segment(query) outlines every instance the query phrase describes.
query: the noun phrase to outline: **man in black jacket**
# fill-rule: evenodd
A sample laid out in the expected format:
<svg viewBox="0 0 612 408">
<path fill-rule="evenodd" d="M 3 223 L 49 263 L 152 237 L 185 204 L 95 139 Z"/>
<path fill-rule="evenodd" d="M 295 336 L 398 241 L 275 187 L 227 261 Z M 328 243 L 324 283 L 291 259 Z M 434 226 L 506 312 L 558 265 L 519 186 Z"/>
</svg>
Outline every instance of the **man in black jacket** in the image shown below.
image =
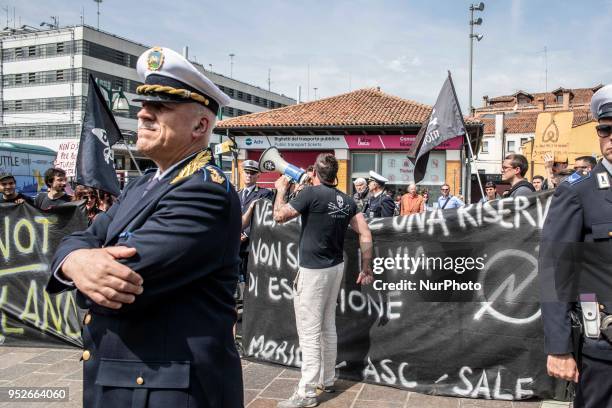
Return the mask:
<svg viewBox="0 0 612 408">
<path fill-rule="evenodd" d="M 508 154 L 502 163 L 502 181 L 510 182 L 511 188 L 504 193 L 503 197 L 512 197 L 528 195 L 536 191 L 532 184 L 527 181 L 524 177 L 528 169 L 528 162 L 524 155 L 518 154 Z"/>
</svg>

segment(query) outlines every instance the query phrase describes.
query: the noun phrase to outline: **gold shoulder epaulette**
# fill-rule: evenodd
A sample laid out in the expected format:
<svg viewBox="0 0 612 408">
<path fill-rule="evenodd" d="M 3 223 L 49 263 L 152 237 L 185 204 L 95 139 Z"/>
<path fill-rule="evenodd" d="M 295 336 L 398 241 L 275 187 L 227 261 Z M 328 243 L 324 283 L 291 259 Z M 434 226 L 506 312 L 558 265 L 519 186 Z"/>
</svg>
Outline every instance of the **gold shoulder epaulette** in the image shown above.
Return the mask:
<svg viewBox="0 0 612 408">
<path fill-rule="evenodd" d="M 225 175 L 216 168 L 217 167 L 210 165 L 206 165 L 208 166 L 205 166 L 209 173 L 212 181 L 219 184 L 224 184 L 226 180 L 226 179 Z"/>
<path fill-rule="evenodd" d="M 196 155 L 194 159 L 193 159 L 184 166 L 179 173 L 171 182 L 171 184 L 174 184 L 185 178 L 189 177 L 197 171 L 202 168 L 208 165 L 211 159 L 211 154 L 209 150 L 204 150 Z"/>
</svg>

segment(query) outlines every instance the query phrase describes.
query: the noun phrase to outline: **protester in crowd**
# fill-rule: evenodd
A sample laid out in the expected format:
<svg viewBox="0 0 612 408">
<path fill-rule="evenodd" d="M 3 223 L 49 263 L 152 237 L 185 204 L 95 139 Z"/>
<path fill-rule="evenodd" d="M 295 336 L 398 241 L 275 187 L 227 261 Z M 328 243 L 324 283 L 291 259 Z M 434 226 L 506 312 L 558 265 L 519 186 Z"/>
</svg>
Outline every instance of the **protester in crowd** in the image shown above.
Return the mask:
<svg viewBox="0 0 612 408">
<path fill-rule="evenodd" d="M 455 197 L 450 194 L 450 186 L 446 183 L 441 186 L 440 192 L 441 190 L 441 195 L 438 199 L 437 203 L 439 209 L 448 209 L 457 208 L 461 207 L 465 205 L 463 201 Z"/>
<path fill-rule="evenodd" d="M 369 197 L 364 206 L 363 211 L 366 217 L 370 218 L 385 217 L 391 217 L 395 215 L 396 206 L 392 198 L 387 195 L 384 191 L 385 189 L 385 185 L 389 180 L 374 171 L 369 172 L 370 177 L 368 181 Z"/>
<path fill-rule="evenodd" d="M 572 169 L 568 168 L 566 168 L 555 173 L 553 177 L 554 183 L 557 187 L 558 186 L 563 182 L 570 176 L 576 172 Z M 580 171 L 581 175 L 584 172 Z"/>
<path fill-rule="evenodd" d="M 482 203 L 484 203 L 495 200 L 501 198 L 497 193 L 496 190 L 496 185 L 494 182 L 490 181 L 485 184 L 485 196 L 481 200 Z"/>
<path fill-rule="evenodd" d="M 356 202 L 358 211 L 362 212 L 368 197 L 369 191 L 366 180 L 360 177 L 355 179 L 354 184 L 355 192 L 353 196 L 354 201 Z"/>
<path fill-rule="evenodd" d="M 49 191 L 39 193 L 34 200 L 34 205 L 41 210 L 47 210 L 71 201 L 71 196 L 65 193 L 66 185 L 66 173 L 64 170 L 57 168 L 49 168 L 44 175 L 44 181 Z"/>
<path fill-rule="evenodd" d="M 543 185 L 543 190 L 554 189 L 558 184 L 559 180 L 558 173 L 568 168 L 567 158 L 564 162 L 562 159 L 557 160 L 552 153 L 547 153 L 543 155 L 544 163 L 546 174 L 546 178 Z"/>
<path fill-rule="evenodd" d="M 103 212 L 107 212 L 114 203 L 116 201 L 112 194 L 109 193 L 102 190 L 97 190 L 98 202 L 98 209 Z"/>
<path fill-rule="evenodd" d="M 574 170 L 576 171 L 587 172 L 591 172 L 593 168 L 597 165 L 597 160 L 592 156 L 582 156 L 575 159 Z"/>
<path fill-rule="evenodd" d="M 425 208 L 423 197 L 417 194 L 417 188 L 415 183 L 410 183 L 407 190 L 407 193 L 401 196 L 400 215 L 407 215 L 424 212 Z"/>
<path fill-rule="evenodd" d="M 11 173 L 5 172 L 0 174 L 0 188 L 2 193 L 0 196 L 0 203 L 10 203 L 21 204 L 25 202 L 33 206 L 33 201 L 31 198 L 16 191 L 16 179 Z"/>
<path fill-rule="evenodd" d="M 401 210 L 401 199 L 402 195 L 398 192 L 399 193 L 395 194 L 394 199 L 395 209 L 394 214 L 399 215 Z"/>
<path fill-rule="evenodd" d="M 289 399 L 277 405 L 283 408 L 313 407 L 317 405 L 317 387 L 326 392 L 333 392 L 337 351 L 337 336 L 335 323 L 336 305 L 344 270 L 343 252 L 345 234 L 349 224 L 359 236 L 362 269 L 357 279 L 357 284 L 370 284 L 373 279 L 371 266 L 372 250 L 372 239 L 370 231 L 362 213 L 358 213 L 356 205 L 352 198 L 335 188 L 338 169 L 338 162 L 332 154 L 322 153 L 316 158 L 314 186 L 305 188 L 298 197 L 287 204 L 284 200 L 289 181 L 282 175 L 275 183 L 278 192 L 274 206 L 274 221 L 282 223 L 301 215 L 302 226 L 299 243 L 299 269 L 294 285 L 294 303 L 300 348 L 302 353 L 301 376 L 297 389 Z"/>
<path fill-rule="evenodd" d="M 430 196 L 429 191 L 426 189 L 422 191 L 421 194 L 423 198 L 424 206 L 425 210 L 428 211 L 432 210 L 433 208 L 429 202 Z"/>
<path fill-rule="evenodd" d="M 539 175 L 537 175 L 532 178 L 532 184 L 536 192 L 543 191 L 544 183 L 544 177 Z"/>
<path fill-rule="evenodd" d="M 612 292 L 609 274 L 612 263 L 612 188 L 612 84 L 598 90 L 592 97 L 591 110 L 593 118 L 598 121 L 596 129 L 603 158 L 590 172 L 577 171 L 558 186 L 552 199 L 542 232 L 540 245 L 538 275 L 540 283 L 542 319 L 545 337 L 545 352 L 547 356 L 547 370 L 549 375 L 567 381 L 574 382 L 576 394 L 573 404 L 574 408 L 589 408 L 612 407 L 612 333 L 609 319 L 612 312 L 612 303 L 608 295 Z M 582 287 L 585 282 L 592 282 L 592 287 Z M 575 332 L 572 326 L 581 326 Z"/>
<path fill-rule="evenodd" d="M 242 165 L 242 176 L 244 184 L 244 188 L 238 191 L 238 195 L 240 200 L 241 212 L 244 216 L 252 203 L 260 199 L 272 199 L 273 193 L 271 190 L 258 186 L 257 183 L 260 173 L 258 162 L 253 160 L 245 160 Z M 250 221 L 247 226 L 242 229 L 240 239 L 241 243 L 240 248 L 240 255 L 241 259 L 239 283 L 239 294 L 238 299 L 242 301 L 243 297 L 244 286 L 248 281 L 248 267 L 249 247 L 250 241 L 249 237 L 250 233 Z"/>
<path fill-rule="evenodd" d="M 77 287 L 77 303 L 88 310 L 83 324 L 83 406 L 88 408 L 141 406 L 158 407 L 243 407 L 243 392 L 240 360 L 231 330 L 236 320 L 234 293 L 239 274 L 241 217 L 239 197 L 221 169 L 215 166 L 208 146 L 218 113 L 230 100 L 219 88 L 180 54 L 167 48 L 155 47 L 144 52 L 136 62 L 140 85 L 132 102 L 143 102 L 138 115 L 137 149 L 157 165 L 158 169 L 130 182 L 108 213 L 98 215 L 89 229 L 63 238 L 50 267 L 52 276 L 47 286 L 47 292 L 56 293 Z"/>
<path fill-rule="evenodd" d="M 511 184 L 511 188 L 505 192 L 504 191 L 503 197 L 515 197 L 528 195 L 536 191 L 532 184 L 527 181 L 524 177 L 528 169 L 528 162 L 524 155 L 512 153 L 506 156 L 502 163 L 502 180 Z"/>
<path fill-rule="evenodd" d="M 309 165 L 306 170 L 306 173 L 310 181 L 314 179 L 314 165 Z M 309 184 L 312 185 L 312 184 L 313 183 Z"/>
<path fill-rule="evenodd" d="M 85 200 L 85 206 L 87 214 L 88 220 L 88 225 L 91 225 L 94 219 L 101 211 L 99 210 L 97 205 L 98 203 L 97 195 L 94 189 L 90 187 L 81 185 L 77 185 L 74 191 L 73 201 Z"/>
</svg>

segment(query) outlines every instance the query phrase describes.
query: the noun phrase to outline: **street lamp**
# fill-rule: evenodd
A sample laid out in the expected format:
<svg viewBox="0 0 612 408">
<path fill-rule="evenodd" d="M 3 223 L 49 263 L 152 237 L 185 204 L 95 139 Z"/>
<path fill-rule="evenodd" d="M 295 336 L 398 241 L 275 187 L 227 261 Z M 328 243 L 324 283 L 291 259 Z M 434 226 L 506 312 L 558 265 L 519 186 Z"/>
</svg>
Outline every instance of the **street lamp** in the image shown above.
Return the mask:
<svg viewBox="0 0 612 408">
<path fill-rule="evenodd" d="M 473 60 L 473 50 L 474 38 L 479 42 L 483 39 L 483 34 L 474 34 L 474 25 L 481 25 L 483 21 L 480 17 L 474 20 L 474 12 L 477 11 L 483 12 L 485 5 L 483 1 L 478 4 L 471 4 L 469 9 L 470 11 L 470 32 L 469 36 L 470 46 L 469 69 L 469 115 L 473 114 L 474 110 L 472 103 L 472 82 Z"/>
<path fill-rule="evenodd" d="M 129 112 L 129 102 L 123 91 L 121 87 L 114 89 L 109 86 L 105 86 L 101 80 L 97 79 L 96 80 L 97 85 L 106 92 L 107 96 L 107 101 L 109 109 L 114 112 L 121 113 L 125 113 Z"/>
</svg>

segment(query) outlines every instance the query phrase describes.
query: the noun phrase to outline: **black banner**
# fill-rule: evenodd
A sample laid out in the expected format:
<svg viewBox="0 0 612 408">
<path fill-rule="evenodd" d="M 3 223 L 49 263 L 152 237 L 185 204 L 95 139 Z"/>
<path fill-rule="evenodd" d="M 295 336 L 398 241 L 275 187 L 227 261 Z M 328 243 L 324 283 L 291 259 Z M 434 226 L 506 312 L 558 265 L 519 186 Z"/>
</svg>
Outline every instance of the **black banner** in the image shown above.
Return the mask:
<svg viewBox="0 0 612 408">
<path fill-rule="evenodd" d="M 54 346 L 67 345 L 81 347 L 80 328 L 80 319 L 73 292 L 67 292 L 57 295 L 46 294 L 45 287 L 50 275 L 49 264 L 54 253 L 62 238 L 75 231 L 87 228 L 87 218 L 84 213 L 84 207 L 71 204 L 66 204 L 44 212 L 26 204 L 1 204 L 0 209 L 0 254 L 3 263 L 0 269 L 0 345 Z"/>
<path fill-rule="evenodd" d="M 375 283 L 364 288 L 356 284 L 360 258 L 356 235 L 349 231 L 345 244 L 345 272 L 337 307 L 338 357 L 337 361 L 340 377 L 396 387 L 428 394 L 506 400 L 528 399 L 532 397 L 566 399 L 566 383 L 554 380 L 547 375 L 537 282 L 537 254 L 540 235 L 552 194 L 546 192 L 536 196 L 510 198 L 486 204 L 472 204 L 456 210 L 439 210 L 402 217 L 383 218 L 370 221 L 374 242 Z M 277 225 L 272 219 L 272 207 L 270 201 L 260 201 L 253 215 L 249 264 L 250 280 L 244 308 L 243 327 L 243 346 L 247 356 L 260 360 L 296 367 L 300 365 L 300 352 L 295 323 L 292 287 L 298 264 L 299 218 L 284 225 Z M 439 288 L 434 283 L 443 284 L 448 279 L 459 285 L 471 283 L 473 287 Z M 403 281 L 414 282 L 412 288 Z"/>
</svg>

